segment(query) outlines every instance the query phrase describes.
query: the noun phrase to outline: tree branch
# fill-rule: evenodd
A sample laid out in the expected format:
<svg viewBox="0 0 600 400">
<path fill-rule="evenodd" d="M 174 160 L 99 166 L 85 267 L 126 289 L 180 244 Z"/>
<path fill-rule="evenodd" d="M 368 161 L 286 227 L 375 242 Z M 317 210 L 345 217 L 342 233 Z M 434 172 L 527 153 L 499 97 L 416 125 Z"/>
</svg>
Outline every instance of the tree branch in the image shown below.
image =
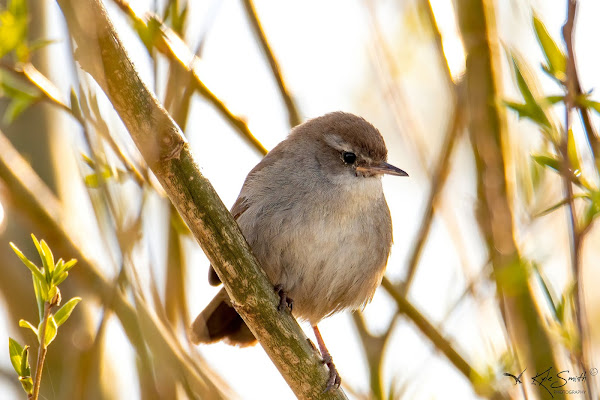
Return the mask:
<svg viewBox="0 0 600 400">
<path fill-rule="evenodd" d="M 484 380 L 483 376 L 475 369 L 457 352 L 449 341 L 405 298 L 385 276 L 382 281 L 382 286 L 395 301 L 398 308 L 398 312 L 407 316 L 428 339 L 432 342 L 436 349 L 442 352 L 449 362 L 461 372 L 472 384 L 475 391 L 482 396 L 488 396 L 494 399 L 502 399 L 507 397 L 498 392 Z"/>
<path fill-rule="evenodd" d="M 48 320 L 50 315 L 51 305 L 49 302 L 44 302 L 44 311 L 42 323 L 41 328 L 39 334 L 39 345 L 34 385 L 34 389 L 31 398 L 34 400 L 38 400 L 39 395 L 40 391 L 43 367 L 47 351 L 47 346 L 45 342 L 45 337 L 47 326 Z"/>
<path fill-rule="evenodd" d="M 435 210 L 442 193 L 450 168 L 449 164 L 454 147 L 462 127 L 463 114 L 462 107 L 464 97 L 457 92 L 453 117 L 450 126 L 449 126 L 432 176 L 428 198 L 425 207 L 425 214 L 423 215 L 416 241 L 409 256 L 408 266 L 406 276 L 401 289 L 404 294 L 408 293 L 416 273 L 421 253 L 423 249 L 431 227 Z M 460 85 L 452 86 L 460 93 Z"/>
<path fill-rule="evenodd" d="M 296 105 L 283 79 L 279 65 L 272 50 L 257 14 L 252 0 L 242 0 L 247 16 L 258 40 L 271 69 L 273 75 L 276 81 L 281 95 L 287 110 L 290 127 L 293 127 L 301 123 L 301 119 Z"/>
<path fill-rule="evenodd" d="M 126 1 L 122 0 L 112 0 L 133 22 L 139 28 L 143 28 L 145 34 L 152 37 L 151 45 L 168 58 L 175 65 L 179 65 L 185 73 L 190 74 L 190 84 L 207 100 L 212 104 L 221 115 L 225 119 L 235 128 L 250 145 L 262 155 L 266 154 L 267 150 L 256 138 L 252 133 L 244 119 L 234 114 L 221 99 L 216 96 L 206 85 L 201 78 L 198 71 L 198 67 L 201 61 L 187 46 L 187 44 L 180 38 L 178 34 L 162 23 L 157 17 L 150 14 L 144 19 L 138 17 Z"/>
<path fill-rule="evenodd" d="M 233 218 L 221 201 L 208 180 L 201 174 L 179 129 L 139 78 L 114 29 L 100 0 L 58 0 L 77 48 L 75 55 L 81 66 L 91 74 L 109 98 L 131 135 L 141 153 L 199 243 L 225 286 L 234 306 L 261 344 L 298 398 L 316 398 L 342 399 L 346 396 L 340 388 L 322 394 L 329 374 L 320 357 L 291 315 L 278 311 L 279 300 L 266 276 L 254 257 Z"/>
<path fill-rule="evenodd" d="M 477 215 L 481 232 L 484 237 L 492 264 L 503 317 L 519 359 L 531 368 L 542 371 L 551 366 L 555 368 L 558 359 L 554 345 L 544 325 L 544 317 L 537 303 L 531 286 L 527 262 L 521 258 L 514 236 L 513 218 L 507 185 L 503 143 L 506 132 L 504 111 L 498 101 L 502 96 L 499 91 L 500 79 L 496 71 L 499 64 L 497 51 L 498 47 L 493 10 L 489 0 L 460 0 L 457 4 L 460 30 L 467 54 L 465 79 L 467 104 L 469 118 L 468 127 L 477 170 L 477 190 L 478 194 Z M 540 391 L 540 386 L 530 386 L 533 390 Z M 554 396 L 564 398 L 560 393 Z"/>
</svg>

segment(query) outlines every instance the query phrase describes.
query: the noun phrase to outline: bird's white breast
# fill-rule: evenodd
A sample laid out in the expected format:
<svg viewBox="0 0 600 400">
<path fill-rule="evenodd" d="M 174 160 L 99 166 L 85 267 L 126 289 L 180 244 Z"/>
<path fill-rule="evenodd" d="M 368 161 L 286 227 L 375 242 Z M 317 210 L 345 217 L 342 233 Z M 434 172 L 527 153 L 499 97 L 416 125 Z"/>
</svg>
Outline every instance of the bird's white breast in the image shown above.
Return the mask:
<svg viewBox="0 0 600 400">
<path fill-rule="evenodd" d="M 261 193 L 252 193 L 251 184 L 245 194 L 253 198 L 252 204 L 238 219 L 241 228 L 259 261 L 274 285 L 280 284 L 294 302 L 294 315 L 306 319 L 315 324 L 327 315 L 345 308 L 358 308 L 370 300 L 381 279 L 386 264 L 391 242 L 391 223 L 387 206 L 384 199 L 380 179 L 359 177 L 335 182 L 325 191 L 311 191 L 301 184 L 293 194 L 288 190 L 263 191 L 265 186 L 261 182 Z"/>
</svg>

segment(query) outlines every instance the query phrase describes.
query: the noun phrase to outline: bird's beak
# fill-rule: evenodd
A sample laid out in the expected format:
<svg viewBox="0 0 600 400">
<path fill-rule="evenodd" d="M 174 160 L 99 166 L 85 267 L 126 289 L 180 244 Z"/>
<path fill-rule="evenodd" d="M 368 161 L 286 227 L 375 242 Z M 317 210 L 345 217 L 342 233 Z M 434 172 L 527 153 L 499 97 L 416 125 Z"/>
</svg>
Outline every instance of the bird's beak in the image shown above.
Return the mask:
<svg viewBox="0 0 600 400">
<path fill-rule="evenodd" d="M 369 175 L 384 174 L 392 175 L 397 176 L 408 176 L 408 174 L 403 170 L 385 162 L 380 162 L 372 165 L 358 166 L 356 167 L 356 171 L 360 173 Z"/>
</svg>

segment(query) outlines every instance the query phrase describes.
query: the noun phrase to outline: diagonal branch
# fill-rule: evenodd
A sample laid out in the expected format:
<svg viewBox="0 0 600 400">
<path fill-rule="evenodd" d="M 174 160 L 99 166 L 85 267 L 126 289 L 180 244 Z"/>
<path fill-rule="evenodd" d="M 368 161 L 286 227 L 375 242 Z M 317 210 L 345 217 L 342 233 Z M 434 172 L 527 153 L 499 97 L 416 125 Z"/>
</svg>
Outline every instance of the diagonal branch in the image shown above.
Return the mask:
<svg viewBox="0 0 600 400">
<path fill-rule="evenodd" d="M 190 83 L 204 98 L 210 102 L 221 115 L 226 120 L 233 126 L 252 147 L 262 155 L 266 154 L 267 150 L 256 138 L 252 133 L 244 119 L 236 115 L 227 107 L 225 103 L 211 91 L 201 78 L 199 72 L 201 61 L 188 47 L 186 43 L 178 36 L 178 34 L 165 25 L 155 16 L 151 14 L 144 19 L 138 16 L 125 0 L 112 0 L 133 22 L 136 27 L 144 30 L 144 34 L 152 37 L 150 44 L 176 65 L 180 66 L 184 72 L 190 74 Z"/>
<path fill-rule="evenodd" d="M 426 319 L 415 306 L 407 300 L 385 276 L 382 281 L 382 286 L 394 300 L 398 308 L 398 312 L 407 316 L 428 339 L 432 342 L 436 349 L 442 352 L 449 362 L 459 371 L 472 383 L 474 388 L 480 395 L 489 397 L 493 399 L 504 399 L 506 396 L 498 392 L 490 385 L 486 381 L 481 374 L 466 361 L 451 344 L 449 340 L 444 337 L 433 324 Z"/>
<path fill-rule="evenodd" d="M 463 96 L 457 95 L 457 100 L 452 121 L 449 127 L 438 159 L 438 163 L 434 169 L 431 181 L 429 195 L 425 206 L 425 210 L 415 244 L 409 257 L 407 275 L 402 285 L 402 292 L 406 294 L 409 290 L 417 271 L 419 259 L 429 234 L 437 204 L 443 191 L 444 186 L 450 169 L 450 161 L 453 150 L 462 126 L 462 121 L 461 100 Z M 458 92 L 461 86 L 456 86 Z"/>
<path fill-rule="evenodd" d="M 59 0 L 59 4 L 65 16 L 69 30 L 77 47 L 75 55 L 82 68 L 90 73 L 106 94 L 127 128 L 142 155 L 204 251 L 224 285 L 233 304 L 298 398 L 315 398 L 342 399 L 347 398 L 341 389 L 335 389 L 322 393 L 329 375 L 320 357 L 292 316 L 278 310 L 279 300 L 266 276 L 253 255 L 232 216 L 223 204 L 211 184 L 201 173 L 180 130 L 153 95 L 142 82 L 116 33 L 100 0 Z"/>
<path fill-rule="evenodd" d="M 293 127 L 301 123 L 301 121 L 298 109 L 285 83 L 278 63 L 272 50 L 257 14 L 252 0 L 242 0 L 247 16 L 254 31 L 259 41 L 264 54 L 267 59 L 273 75 L 276 81 L 287 110 L 290 127 Z"/>
</svg>

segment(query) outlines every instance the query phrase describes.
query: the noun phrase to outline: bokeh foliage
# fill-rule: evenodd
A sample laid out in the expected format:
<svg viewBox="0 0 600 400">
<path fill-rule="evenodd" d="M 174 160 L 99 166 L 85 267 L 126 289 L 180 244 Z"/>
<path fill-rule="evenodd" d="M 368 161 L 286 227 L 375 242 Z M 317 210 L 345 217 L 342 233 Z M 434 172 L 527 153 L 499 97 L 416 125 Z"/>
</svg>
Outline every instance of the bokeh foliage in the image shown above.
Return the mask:
<svg viewBox="0 0 600 400">
<path fill-rule="evenodd" d="M 369 393 L 358 392 L 349 381 L 344 389 L 358 398 L 412 398 L 415 389 L 395 371 L 387 371 L 384 359 L 399 356 L 391 353 L 393 334 L 402 324 L 414 327 L 428 346 L 472 388 L 472 395 L 487 398 L 545 398 L 550 385 L 532 384 L 529 375 L 519 386 L 503 372 L 559 370 L 592 371 L 596 304 L 590 302 L 582 284 L 594 262 L 583 250 L 593 238 L 595 222 L 600 212 L 599 172 L 600 142 L 597 133 L 598 98 L 579 83 L 572 35 L 575 24 L 576 1 L 566 1 L 567 17 L 562 37 L 550 34 L 542 19 L 532 11 L 528 24 L 545 62 L 535 67 L 514 48 L 500 46 L 494 2 L 481 0 L 462 0 L 455 2 L 457 28 L 464 47 L 465 69 L 462 74 L 451 71 L 434 7 L 428 0 L 413 0 L 417 20 L 435 51 L 440 88 L 450 103 L 445 132 L 436 138 L 440 152 L 427 162 L 425 144 L 417 129 L 402 138 L 414 152 L 428 184 L 422 212 L 401 277 L 384 277 L 383 287 L 397 307 L 384 330 L 371 331 L 367 317 L 358 311 L 353 318 L 367 362 Z M 12 284 L 0 286 L 9 317 L 32 319 L 19 294 L 31 285 L 5 255 L 8 241 L 21 243 L 24 232 L 39 232 L 56 252 L 81 261 L 65 291 L 91 300 L 66 328 L 64 341 L 59 334 L 52 350 L 68 357 L 46 361 L 60 398 L 117 398 L 120 389 L 110 384 L 111 376 L 121 373 L 120 366 L 106 362 L 111 346 L 106 341 L 107 324 L 116 320 L 136 355 L 137 386 L 142 398 L 228 398 L 233 395 L 225 382 L 235 377 L 219 377 L 185 337 L 189 322 L 187 254 L 192 236 L 140 155 L 125 136 L 108 121 L 105 100 L 95 92 L 99 89 L 77 74 L 71 91 L 64 93 L 47 77 L 54 50 L 44 36 L 35 36 L 35 16 L 46 11 L 41 1 L 8 0 L 0 14 L 0 87 L 3 122 L 0 143 L 0 199 L 6 210 L 6 226 L 1 235 L 2 272 Z M 427 244 L 436 217 L 452 228 L 458 225 L 446 204 L 459 145 L 468 144 L 476 190 L 473 217 L 464 223 L 479 231 L 480 242 L 465 245 L 456 238 L 449 243 L 461 254 L 485 249 L 486 260 L 475 277 L 465 276 L 464 293 L 457 302 L 472 301 L 479 310 L 500 315 L 497 332 L 482 331 L 481 335 L 502 335 L 502 345 L 483 358 L 459 345 L 459 341 L 414 300 L 411 289 L 427 252 L 437 251 Z M 249 152 L 266 153 L 243 117 L 236 114 L 204 80 L 196 64 L 200 62 L 203 42 L 186 37 L 186 28 L 197 16 L 190 15 L 186 0 L 170 0 L 143 16 L 123 0 L 105 1 L 124 16 L 147 52 L 157 81 L 166 82 L 160 101 L 185 133 L 192 102 L 196 94 L 243 138 Z M 403 107 L 410 95 L 396 84 L 394 49 L 378 29 L 377 2 L 363 1 L 365 13 L 372 21 L 376 63 L 380 63 L 379 82 L 396 99 L 390 111 L 401 125 L 416 117 Z M 273 80 L 289 127 L 299 123 L 302 112 L 292 95 L 252 0 L 240 1 Z M 555 228 L 550 240 L 568 254 L 562 266 L 568 282 L 557 282 L 548 275 L 546 262 L 530 250 L 537 243 L 523 233 L 540 222 Z M 93 237 L 82 237 L 73 224 L 62 223 L 74 202 L 63 191 L 82 191 L 92 206 L 88 217 L 94 221 Z M 160 226 L 166 262 L 153 262 L 146 226 Z M 71 117 L 71 134 L 79 138 L 76 146 L 52 129 L 41 129 L 59 114 Z M 25 119 L 34 124 L 47 141 L 14 144 Z M 52 141 L 60 146 L 40 146 L 50 161 L 32 170 L 24 159 L 32 149 Z M 538 136 L 533 149 L 518 139 L 523 124 L 513 117 L 532 123 Z M 591 377 L 577 388 L 586 390 L 585 398 L 597 398 L 597 382 Z M 478 294 L 478 288 L 494 286 L 492 305 Z M 86 240 L 110 251 L 108 255 L 95 254 Z M 74 163 L 61 162 L 60 151 L 77 155 Z M 544 79 L 553 82 L 557 91 L 545 93 Z M 157 202 L 167 215 L 148 213 Z M 43 380 L 42 394 L 55 391 Z M 50 171 L 65 187 L 44 176 Z M 554 398 L 565 398 L 561 393 L 553 392 Z M 402 37 L 403 47 L 411 39 Z"/>
</svg>

